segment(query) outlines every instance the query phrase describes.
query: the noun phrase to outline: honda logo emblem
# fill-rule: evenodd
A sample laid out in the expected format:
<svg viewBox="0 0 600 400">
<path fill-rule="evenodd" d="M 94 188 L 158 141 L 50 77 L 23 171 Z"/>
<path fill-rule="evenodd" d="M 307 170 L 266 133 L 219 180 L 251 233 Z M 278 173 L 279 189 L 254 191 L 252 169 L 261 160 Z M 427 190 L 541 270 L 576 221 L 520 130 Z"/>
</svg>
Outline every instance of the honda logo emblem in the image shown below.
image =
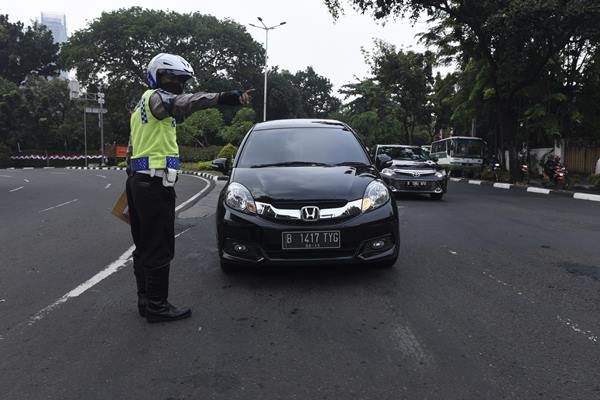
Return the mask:
<svg viewBox="0 0 600 400">
<path fill-rule="evenodd" d="M 301 208 L 301 216 L 303 221 L 315 221 L 319 220 L 320 215 L 320 211 L 318 207 L 314 206 L 306 206 Z"/>
</svg>

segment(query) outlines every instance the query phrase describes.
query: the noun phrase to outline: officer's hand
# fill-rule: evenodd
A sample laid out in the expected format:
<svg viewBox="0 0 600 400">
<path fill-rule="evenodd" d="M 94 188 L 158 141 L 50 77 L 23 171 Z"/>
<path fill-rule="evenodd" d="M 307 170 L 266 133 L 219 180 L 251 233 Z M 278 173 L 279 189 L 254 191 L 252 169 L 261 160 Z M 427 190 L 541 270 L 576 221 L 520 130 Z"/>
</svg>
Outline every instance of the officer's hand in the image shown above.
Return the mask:
<svg viewBox="0 0 600 400">
<path fill-rule="evenodd" d="M 250 104 L 251 98 L 252 95 L 255 90 L 256 89 L 249 89 L 242 93 L 243 94 L 239 97 L 239 101 L 241 105 L 246 105 Z"/>
</svg>

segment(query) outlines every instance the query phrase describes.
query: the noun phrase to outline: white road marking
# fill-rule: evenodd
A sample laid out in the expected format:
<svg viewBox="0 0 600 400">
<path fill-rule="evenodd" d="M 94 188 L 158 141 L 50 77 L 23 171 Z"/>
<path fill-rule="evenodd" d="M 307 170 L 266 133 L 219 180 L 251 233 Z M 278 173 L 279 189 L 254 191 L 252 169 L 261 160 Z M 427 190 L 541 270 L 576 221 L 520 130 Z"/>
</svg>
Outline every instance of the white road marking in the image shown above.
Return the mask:
<svg viewBox="0 0 600 400">
<path fill-rule="evenodd" d="M 480 180 L 469 180 L 468 183 L 470 184 L 477 185 L 481 185 L 482 181 Z"/>
<path fill-rule="evenodd" d="M 35 168 L 31 167 L 24 167 L 23 170 L 32 170 Z"/>
<path fill-rule="evenodd" d="M 8 178 L 12 178 L 12 176 L 4 175 L 0 175 L 0 177 Z"/>
<path fill-rule="evenodd" d="M 583 328 L 579 328 L 578 324 L 577 324 L 573 322 L 568 318 L 563 318 L 559 315 L 557 315 L 557 320 L 575 332 L 586 336 L 586 338 L 596 344 L 600 342 L 598 335 L 593 334 L 591 331 L 582 329 Z"/>
<path fill-rule="evenodd" d="M 45 212 L 50 210 L 54 209 L 70 204 L 78 201 L 78 199 L 75 199 L 52 207 L 50 207 L 46 209 L 39 211 L 39 213 Z"/>
<path fill-rule="evenodd" d="M 111 183 L 108 183 L 105 187 L 105 189 L 108 189 L 111 185 Z"/>
<path fill-rule="evenodd" d="M 23 180 L 27 183 L 31 182 L 27 179 L 25 179 Z"/>
<path fill-rule="evenodd" d="M 462 179 L 458 178 L 452 178 L 451 176 L 450 180 L 454 182 L 461 182 Z"/>
<path fill-rule="evenodd" d="M 497 278 L 493 275 L 488 272 L 484 271 L 482 273 L 489 278 L 493 280 L 502 286 L 510 288 L 513 292 L 520 296 L 524 298 L 532 304 L 535 304 L 535 301 L 528 297 L 529 296 L 524 295 L 523 291 L 520 290 L 515 287 L 509 283 L 508 283 Z"/>
<path fill-rule="evenodd" d="M 124 252 L 121 256 L 91 278 L 66 294 L 56 301 L 43 309 L 37 313 L 29 320 L 28 325 L 31 326 L 43 318 L 55 309 L 72 298 L 79 296 L 108 277 L 126 266 L 128 262 L 132 259 L 132 254 L 135 249 L 135 245 L 133 245 Z M 207 179 L 191 175 L 195 178 L 200 179 L 206 182 L 207 186 L 189 199 L 175 208 L 176 213 L 177 212 L 210 188 L 210 183 Z M 191 227 L 176 235 L 176 238 L 180 236 L 191 229 Z"/>
<path fill-rule="evenodd" d="M 600 195 L 596 195 L 584 193 L 575 193 L 573 197 L 575 199 L 586 200 L 595 201 L 599 201 L 600 203 Z"/>
<path fill-rule="evenodd" d="M 8 191 L 10 192 L 14 192 L 20 190 L 24 188 L 24 186 L 20 186 L 22 187 L 18 187 L 11 190 Z"/>
<path fill-rule="evenodd" d="M 106 176 L 97 174 L 97 175 L 95 176 L 100 177 L 104 179 L 108 178 Z"/>
<path fill-rule="evenodd" d="M 494 183 L 493 187 L 494 186 L 496 188 L 506 189 L 510 189 L 511 188 L 511 184 L 503 183 Z"/>
<path fill-rule="evenodd" d="M 67 173 L 65 172 L 49 172 L 52 174 L 67 175 Z"/>
<path fill-rule="evenodd" d="M 449 250 L 450 253 L 454 255 L 457 255 L 457 252 L 455 251 Z"/>
<path fill-rule="evenodd" d="M 419 341 L 411 329 L 407 326 L 397 326 L 392 333 L 392 340 L 394 343 L 394 348 L 402 353 L 406 357 L 411 359 L 417 368 L 428 368 L 433 364 L 433 359 L 427 350 Z"/>
<path fill-rule="evenodd" d="M 550 190 L 548 189 L 539 188 L 535 187 L 528 187 L 527 190 L 527 192 L 535 193 L 546 194 L 546 195 L 550 193 Z"/>
</svg>

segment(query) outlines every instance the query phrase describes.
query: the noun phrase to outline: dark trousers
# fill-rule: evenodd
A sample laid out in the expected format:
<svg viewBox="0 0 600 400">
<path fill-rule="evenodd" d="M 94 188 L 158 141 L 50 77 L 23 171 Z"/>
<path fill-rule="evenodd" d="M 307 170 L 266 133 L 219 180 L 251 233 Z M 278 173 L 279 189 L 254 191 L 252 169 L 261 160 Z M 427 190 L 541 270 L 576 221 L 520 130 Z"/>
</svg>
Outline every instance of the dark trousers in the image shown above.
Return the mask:
<svg viewBox="0 0 600 400">
<path fill-rule="evenodd" d="M 161 178 L 139 173 L 127 178 L 126 188 L 131 226 L 131 231 L 135 247 L 133 254 L 134 270 L 138 287 L 138 293 L 145 293 L 145 277 L 147 272 L 168 266 L 174 255 L 175 191 L 173 187 L 163 187 Z"/>
</svg>

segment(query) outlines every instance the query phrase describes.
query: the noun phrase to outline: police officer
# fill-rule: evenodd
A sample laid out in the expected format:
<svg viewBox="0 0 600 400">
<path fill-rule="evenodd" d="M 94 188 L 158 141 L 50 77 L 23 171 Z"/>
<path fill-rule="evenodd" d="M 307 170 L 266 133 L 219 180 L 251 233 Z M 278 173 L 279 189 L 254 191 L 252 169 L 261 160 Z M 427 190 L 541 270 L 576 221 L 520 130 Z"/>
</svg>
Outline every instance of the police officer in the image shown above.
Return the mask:
<svg viewBox="0 0 600 400">
<path fill-rule="evenodd" d="M 147 76 L 150 88 L 143 94 L 130 118 L 131 140 L 129 175 L 126 185 L 132 237 L 135 245 L 133 254 L 134 270 L 137 286 L 139 314 L 150 322 L 173 321 L 189 317 L 192 313 L 189 307 L 175 307 L 167 301 L 168 296 L 170 263 L 174 255 L 175 183 L 179 166 L 179 153 L 176 138 L 176 124 L 181 122 L 195 111 L 218 105 L 244 105 L 249 103 L 251 91 L 233 91 L 218 93 L 205 93 L 183 94 L 186 81 L 193 77 L 194 71 L 190 64 L 180 56 L 162 53 L 154 57 L 147 66 Z"/>
</svg>

